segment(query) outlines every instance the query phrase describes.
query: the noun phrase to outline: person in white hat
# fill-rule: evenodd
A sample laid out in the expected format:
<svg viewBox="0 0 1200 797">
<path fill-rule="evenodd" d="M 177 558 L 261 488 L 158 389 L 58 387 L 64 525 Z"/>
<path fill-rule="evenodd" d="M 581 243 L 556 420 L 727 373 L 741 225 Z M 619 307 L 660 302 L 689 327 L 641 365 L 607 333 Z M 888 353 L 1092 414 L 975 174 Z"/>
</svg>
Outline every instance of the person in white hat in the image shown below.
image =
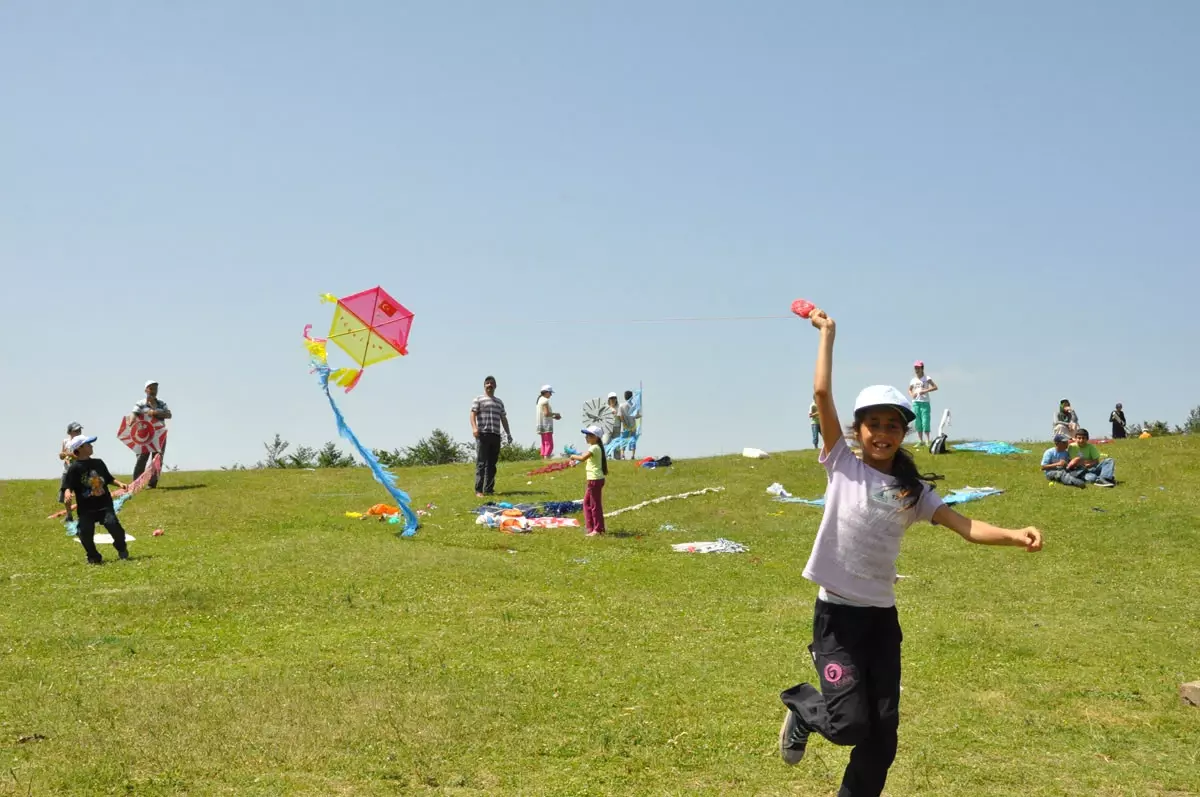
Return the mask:
<svg viewBox="0 0 1200 797">
<path fill-rule="evenodd" d="M 901 447 L 915 414 L 906 395 L 892 386 L 867 386 L 856 398 L 852 426 L 842 431 L 833 398 L 831 371 L 836 324 L 823 310 L 813 309 L 809 320 L 821 332 L 813 386 L 824 444 L 820 458 L 828 477 L 823 516 L 803 576 L 819 585 L 814 611 L 811 656 L 819 677 L 816 686 L 804 682 L 780 693 L 787 712 L 779 734 L 780 757 L 793 766 L 803 759 L 809 737 L 814 732 L 839 745 L 855 746 L 843 775 L 840 794 L 880 796 L 897 750 L 898 706 L 900 694 L 901 630 L 895 605 L 896 561 L 905 529 L 920 520 L 950 528 L 972 543 L 1016 546 L 1035 552 L 1042 548 L 1042 533 L 1033 527 L 1010 531 L 962 516 L 949 507 L 921 480 L 911 454 Z M 850 450 L 843 435 L 852 434 L 862 448 L 861 460 Z"/>
<path fill-rule="evenodd" d="M 918 435 L 918 446 L 928 446 L 932 438 L 931 427 L 931 406 L 929 394 L 938 390 L 938 385 L 925 374 L 925 363 L 921 360 L 916 360 L 914 364 L 914 377 L 910 382 L 908 390 L 915 418 L 915 428 Z"/>
<path fill-rule="evenodd" d="M 553 437 L 555 420 L 561 420 L 561 415 L 553 411 L 550 401 L 554 391 L 550 384 L 541 386 L 537 400 L 536 417 L 536 433 L 540 436 L 541 446 L 540 452 L 543 459 L 552 458 L 554 453 L 554 441 Z"/>
<path fill-rule="evenodd" d="M 67 488 L 66 503 L 74 496 L 78 518 L 76 535 L 83 547 L 89 564 L 103 564 L 103 559 L 94 542 L 94 531 L 97 524 L 103 525 L 112 537 L 114 547 L 120 559 L 129 559 L 125 532 L 117 518 L 109 484 L 124 489 L 127 485 L 114 478 L 103 461 L 93 457 L 93 444 L 98 438 L 79 434 L 72 439 L 68 447 L 74 459 L 65 476 Z"/>
<path fill-rule="evenodd" d="M 145 398 L 137 402 L 133 410 L 133 414 L 139 417 L 164 420 L 172 418 L 172 414 L 166 403 L 158 398 L 158 380 L 149 380 L 144 384 Z M 138 455 L 133 474 L 134 481 L 141 476 L 153 455 L 149 452 L 143 452 Z M 159 476 L 155 474 L 151 478 L 148 484 L 149 488 L 156 488 Z M 164 440 L 160 456 L 165 458 L 165 449 L 166 441 Z"/>
<path fill-rule="evenodd" d="M 583 503 L 585 526 L 585 536 L 591 537 L 602 536 L 605 532 L 605 525 L 602 494 L 608 472 L 607 458 L 602 443 L 603 429 L 597 425 L 591 425 L 581 430 L 588 445 L 588 450 L 584 453 L 570 456 L 571 461 L 586 463 L 586 489 Z"/>
</svg>

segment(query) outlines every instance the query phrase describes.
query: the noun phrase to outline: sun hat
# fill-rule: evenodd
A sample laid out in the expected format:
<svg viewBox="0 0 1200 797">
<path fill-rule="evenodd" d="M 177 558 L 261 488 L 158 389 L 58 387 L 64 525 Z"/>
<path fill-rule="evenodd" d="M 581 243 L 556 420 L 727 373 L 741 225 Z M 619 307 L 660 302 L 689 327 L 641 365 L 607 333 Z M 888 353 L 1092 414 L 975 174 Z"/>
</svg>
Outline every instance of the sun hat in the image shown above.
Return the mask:
<svg viewBox="0 0 1200 797">
<path fill-rule="evenodd" d="M 914 367 L 919 367 L 923 368 L 925 364 L 922 360 L 918 360 L 914 362 Z"/>
<path fill-rule="evenodd" d="M 95 442 L 98 438 L 95 436 L 89 436 L 77 435 L 71 439 L 66 448 L 72 453 L 79 449 L 83 445 Z"/>
<path fill-rule="evenodd" d="M 159 385 L 158 380 L 152 379 L 145 382 L 144 389 L 148 388 L 152 385 Z"/>
<path fill-rule="evenodd" d="M 580 430 L 583 435 L 593 435 L 598 438 L 603 438 L 604 434 L 602 428 L 598 425 L 594 424 Z"/>
<path fill-rule="evenodd" d="M 538 392 L 545 392 L 554 393 L 553 387 L 547 384 L 542 386 Z"/>
<path fill-rule="evenodd" d="M 863 389 L 857 396 L 854 409 L 855 413 L 871 407 L 882 406 L 894 407 L 900 411 L 906 422 L 912 422 L 916 417 L 909 399 L 902 393 L 894 387 L 886 385 L 874 385 Z"/>
<path fill-rule="evenodd" d="M 72 421 L 67 427 L 67 433 L 77 433 L 82 431 L 82 425 L 78 422 Z"/>
</svg>

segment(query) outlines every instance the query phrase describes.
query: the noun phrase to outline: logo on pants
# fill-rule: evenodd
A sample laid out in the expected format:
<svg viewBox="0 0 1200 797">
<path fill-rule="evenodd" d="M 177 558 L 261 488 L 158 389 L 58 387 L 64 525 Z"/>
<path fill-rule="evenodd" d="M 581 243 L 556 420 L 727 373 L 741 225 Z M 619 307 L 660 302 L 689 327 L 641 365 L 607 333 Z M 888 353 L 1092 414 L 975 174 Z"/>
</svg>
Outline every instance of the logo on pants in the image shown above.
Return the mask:
<svg viewBox="0 0 1200 797">
<path fill-rule="evenodd" d="M 827 662 L 822 669 L 822 678 L 829 687 L 837 689 L 847 687 L 853 684 L 854 680 L 853 669 L 850 665 L 845 665 L 835 662 Z"/>
</svg>

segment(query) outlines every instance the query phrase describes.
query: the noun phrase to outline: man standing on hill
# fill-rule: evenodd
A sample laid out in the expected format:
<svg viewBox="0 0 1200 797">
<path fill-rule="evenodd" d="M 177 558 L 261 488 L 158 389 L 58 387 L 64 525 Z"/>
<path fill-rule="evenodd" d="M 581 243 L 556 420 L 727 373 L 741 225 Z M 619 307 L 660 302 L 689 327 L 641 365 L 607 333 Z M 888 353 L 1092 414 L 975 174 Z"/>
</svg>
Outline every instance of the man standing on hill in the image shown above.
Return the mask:
<svg viewBox="0 0 1200 797">
<path fill-rule="evenodd" d="M 158 419 L 165 420 L 172 418 L 172 414 L 166 403 L 158 399 L 158 384 L 156 380 L 151 380 L 145 383 L 145 398 L 137 402 L 133 410 L 133 415 L 152 420 Z M 154 454 L 146 451 L 138 455 L 133 474 L 134 481 L 141 476 Z M 158 480 L 158 474 L 154 474 L 147 485 L 151 488 L 156 488 Z M 165 457 L 165 448 L 166 442 L 164 438 L 160 455 Z"/>
<path fill-rule="evenodd" d="M 513 440 L 509 426 L 503 401 L 495 397 L 497 383 L 494 377 L 489 375 L 484 380 L 484 393 L 473 400 L 470 412 L 471 427 L 477 450 L 475 485 L 476 497 L 482 497 L 494 494 L 497 464 L 503 441 L 501 432 L 506 435 L 509 443 Z"/>
</svg>

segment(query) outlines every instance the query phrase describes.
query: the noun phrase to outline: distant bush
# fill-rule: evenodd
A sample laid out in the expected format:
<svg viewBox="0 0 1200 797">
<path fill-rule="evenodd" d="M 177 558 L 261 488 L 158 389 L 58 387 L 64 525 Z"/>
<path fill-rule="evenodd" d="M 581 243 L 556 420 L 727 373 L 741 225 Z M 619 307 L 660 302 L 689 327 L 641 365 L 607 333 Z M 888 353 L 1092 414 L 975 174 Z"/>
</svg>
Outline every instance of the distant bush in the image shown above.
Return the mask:
<svg viewBox="0 0 1200 797">
<path fill-rule="evenodd" d="M 1191 434 L 1200 433 L 1200 405 L 1191 410 L 1181 429 L 1181 432 Z"/>
<path fill-rule="evenodd" d="M 535 460 L 540 459 L 540 447 L 536 445 L 525 446 L 515 442 L 503 446 L 500 451 L 499 460 L 503 462 L 518 462 Z M 470 457 L 474 458 L 473 445 Z"/>
<path fill-rule="evenodd" d="M 434 429 L 428 437 L 420 439 L 414 445 L 390 450 L 374 449 L 373 453 L 382 465 L 389 468 L 440 465 L 473 462 L 475 458 L 475 442 L 458 442 L 442 429 Z M 263 443 L 266 457 L 253 465 L 254 469 L 315 468 L 335 468 L 352 467 L 357 464 L 352 456 L 341 451 L 334 442 L 328 442 L 320 450 L 301 445 L 288 454 L 291 444 L 276 433 L 273 440 Z M 500 461 L 511 462 L 536 460 L 540 458 L 540 451 L 537 445 L 526 446 L 513 442 L 500 448 Z M 247 470 L 246 466 L 236 463 L 222 470 Z"/>
</svg>

